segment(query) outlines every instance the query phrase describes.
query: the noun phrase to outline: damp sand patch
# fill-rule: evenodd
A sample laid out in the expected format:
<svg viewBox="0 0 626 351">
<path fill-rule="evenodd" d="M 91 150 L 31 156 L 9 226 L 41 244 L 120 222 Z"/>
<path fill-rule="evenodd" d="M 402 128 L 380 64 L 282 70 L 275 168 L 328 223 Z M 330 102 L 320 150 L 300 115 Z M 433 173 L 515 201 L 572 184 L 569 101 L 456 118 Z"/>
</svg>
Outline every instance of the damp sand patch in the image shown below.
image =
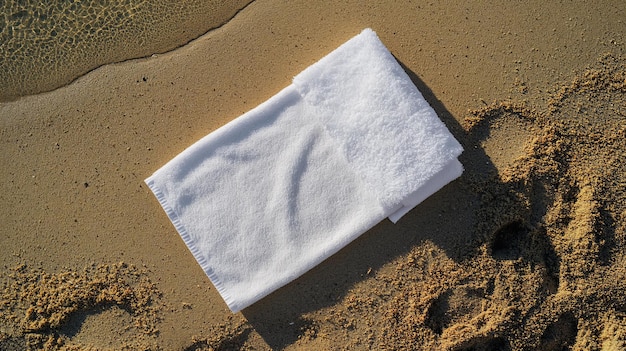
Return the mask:
<svg viewBox="0 0 626 351">
<path fill-rule="evenodd" d="M 122 263 L 91 265 L 82 271 L 68 270 L 52 274 L 39 269 L 34 269 L 21 265 L 11 270 L 5 270 L 0 283 L 0 319 L 7 321 L 0 331 L 0 348 L 9 349 L 15 345 L 21 349 L 38 350 L 107 349 L 156 349 L 156 343 L 158 314 L 161 308 L 160 293 L 147 277 L 146 270 Z"/>
</svg>

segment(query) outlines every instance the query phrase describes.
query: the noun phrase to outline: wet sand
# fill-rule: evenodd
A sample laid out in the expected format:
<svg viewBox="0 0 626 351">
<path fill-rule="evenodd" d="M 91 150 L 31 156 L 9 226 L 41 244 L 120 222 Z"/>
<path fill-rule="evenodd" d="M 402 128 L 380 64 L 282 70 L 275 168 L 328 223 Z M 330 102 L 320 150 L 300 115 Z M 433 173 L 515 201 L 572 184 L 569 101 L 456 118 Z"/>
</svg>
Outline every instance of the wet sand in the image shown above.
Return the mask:
<svg viewBox="0 0 626 351">
<path fill-rule="evenodd" d="M 226 24 L 173 51 L 140 59 L 105 65 L 56 90 L 0 104 L 1 177 L 0 206 L 0 349 L 142 349 L 157 350 L 303 349 L 594 350 L 626 349 L 626 131 L 625 11 L 612 2 L 555 4 L 533 1 L 525 4 L 428 2 L 375 5 L 347 3 L 256 1 L 247 6 Z M 334 256 L 300 278 L 238 314 L 232 315 L 190 253 L 142 180 L 193 142 L 252 108 L 290 84 L 290 78 L 366 27 L 373 27 L 466 150 L 461 157 L 466 173 L 405 216 L 397 225 L 382 222 Z"/>
</svg>

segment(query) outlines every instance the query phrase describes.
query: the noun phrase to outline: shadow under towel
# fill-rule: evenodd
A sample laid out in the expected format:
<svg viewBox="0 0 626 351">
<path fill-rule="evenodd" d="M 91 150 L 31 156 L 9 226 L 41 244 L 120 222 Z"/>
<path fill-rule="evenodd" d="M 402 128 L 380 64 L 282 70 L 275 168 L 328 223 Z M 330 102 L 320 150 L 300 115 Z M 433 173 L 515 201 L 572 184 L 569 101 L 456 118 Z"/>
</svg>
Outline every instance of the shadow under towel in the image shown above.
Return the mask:
<svg viewBox="0 0 626 351">
<path fill-rule="evenodd" d="M 394 222 L 433 193 L 461 175 L 463 168 L 458 159 L 462 148 L 426 101 L 407 75 L 371 29 L 365 30 L 295 77 L 292 84 L 262 104 L 198 141 L 154 173 L 146 181 L 184 241 L 232 311 L 237 312 L 298 277 L 387 217 Z"/>
</svg>

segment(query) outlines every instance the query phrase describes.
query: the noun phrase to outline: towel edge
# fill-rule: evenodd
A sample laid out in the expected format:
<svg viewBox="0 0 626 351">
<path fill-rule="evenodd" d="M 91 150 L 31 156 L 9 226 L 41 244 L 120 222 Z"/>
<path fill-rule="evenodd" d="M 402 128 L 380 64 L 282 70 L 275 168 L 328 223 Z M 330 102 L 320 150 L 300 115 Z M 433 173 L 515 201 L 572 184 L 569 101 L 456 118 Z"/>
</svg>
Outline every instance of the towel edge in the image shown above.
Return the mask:
<svg viewBox="0 0 626 351">
<path fill-rule="evenodd" d="M 221 281 L 210 267 L 196 246 L 188 233 L 179 216 L 169 204 L 164 195 L 151 176 L 144 180 L 145 183 L 153 193 L 161 206 L 167 215 L 177 231 L 197 262 L 220 294 L 230 310 L 234 313 L 239 312 L 242 308 L 238 307 L 239 304 L 229 294 Z"/>
<path fill-rule="evenodd" d="M 415 192 L 408 194 L 402 202 L 402 207 L 388 216 L 388 218 L 392 223 L 396 224 L 401 218 L 428 198 L 442 189 L 447 185 L 461 176 L 464 170 L 462 163 L 456 158 L 451 161 L 425 183 L 422 187 L 418 188 Z"/>
</svg>

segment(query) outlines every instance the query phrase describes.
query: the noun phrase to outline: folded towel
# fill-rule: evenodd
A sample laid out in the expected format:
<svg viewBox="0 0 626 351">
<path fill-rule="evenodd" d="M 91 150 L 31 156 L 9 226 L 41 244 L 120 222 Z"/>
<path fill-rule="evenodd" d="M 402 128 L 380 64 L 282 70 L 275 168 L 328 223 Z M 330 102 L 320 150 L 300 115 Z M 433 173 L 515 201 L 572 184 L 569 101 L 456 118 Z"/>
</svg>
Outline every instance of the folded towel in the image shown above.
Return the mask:
<svg viewBox="0 0 626 351">
<path fill-rule="evenodd" d="M 372 30 L 367 29 L 293 78 L 293 83 L 262 104 L 198 141 L 154 173 L 146 181 L 184 241 L 232 311 L 237 312 L 291 281 L 333 254 L 386 217 L 395 222 L 423 200 L 460 175 L 463 169 L 457 158 L 463 149 L 439 119 L 401 67 Z"/>
</svg>

